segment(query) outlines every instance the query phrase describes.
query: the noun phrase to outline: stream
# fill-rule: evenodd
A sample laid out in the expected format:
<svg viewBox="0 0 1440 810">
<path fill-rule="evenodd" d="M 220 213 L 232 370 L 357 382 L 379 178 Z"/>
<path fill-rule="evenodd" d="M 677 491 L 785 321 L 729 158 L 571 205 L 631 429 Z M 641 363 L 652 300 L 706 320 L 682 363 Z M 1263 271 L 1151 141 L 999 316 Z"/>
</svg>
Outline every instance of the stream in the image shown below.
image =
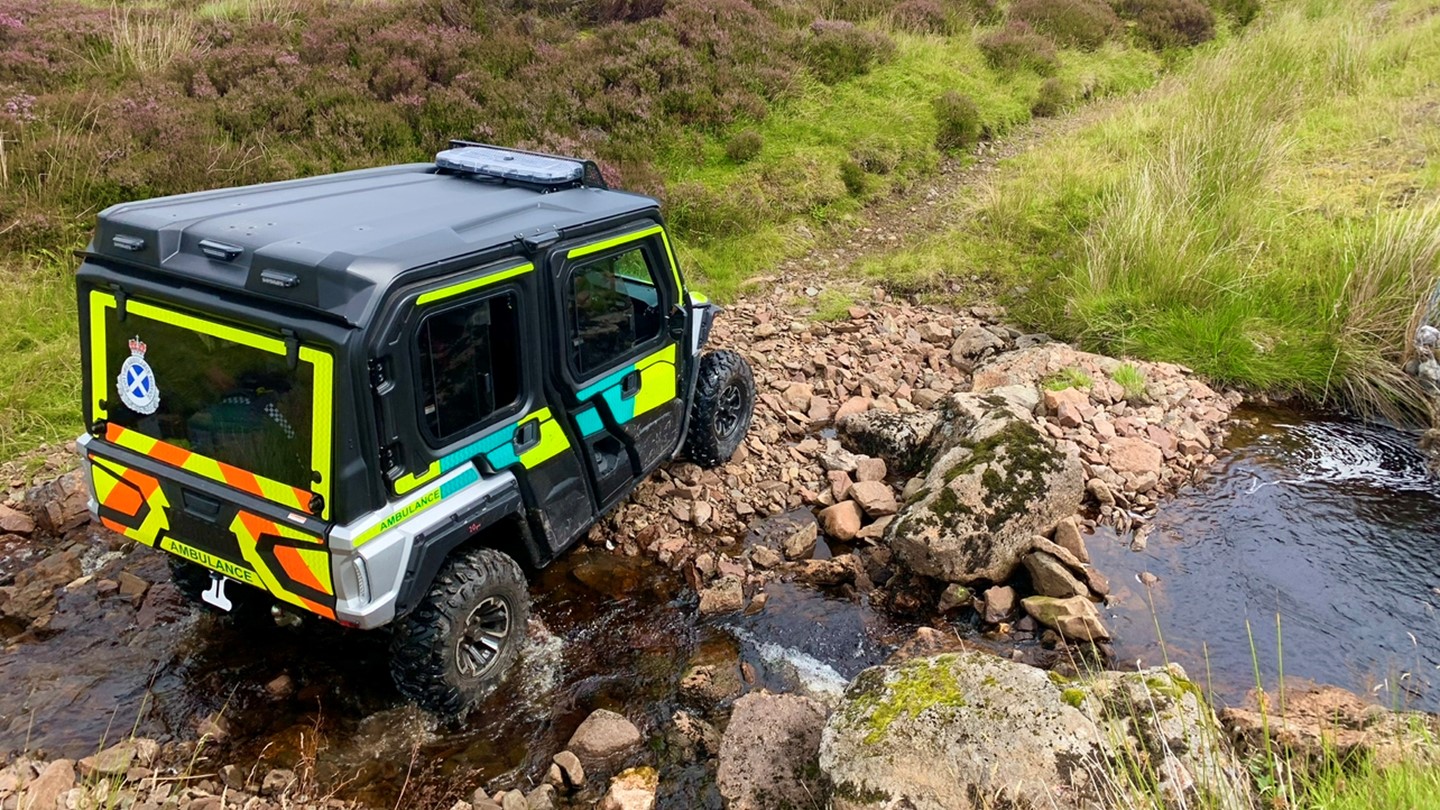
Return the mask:
<svg viewBox="0 0 1440 810">
<path fill-rule="evenodd" d="M 1222 702 L 1234 703 L 1256 684 L 1255 668 L 1268 689 L 1281 673 L 1372 694 L 1384 705 L 1440 711 L 1440 613 L 1440 487 L 1428 476 L 1415 434 L 1290 410 L 1247 407 L 1235 411 L 1237 423 L 1227 443 L 1232 453 L 1218 462 L 1206 483 L 1184 489 L 1161 506 L 1145 552 L 1133 552 L 1114 532 L 1103 528 L 1088 542 L 1095 564 L 1110 577 L 1114 592 L 1107 618 L 1116 637 L 1116 664 L 1178 662 Z M 1149 590 L 1137 578 L 1144 571 L 1160 578 Z"/>
<path fill-rule="evenodd" d="M 63 597 L 49 638 L 10 645 L 0 658 L 0 751 L 40 750 L 50 757 L 80 757 L 131 733 L 163 739 L 194 739 L 197 719 L 219 712 L 229 733 L 207 764 L 293 768 L 366 803 L 393 807 L 404 789 L 414 806 L 447 806 L 479 785 L 515 788 L 542 778 L 550 758 L 591 710 L 607 707 L 631 718 L 651 742 L 662 772 L 660 807 L 721 807 L 705 767 L 667 756 L 662 737 L 677 709 L 702 714 L 713 706 L 688 705 L 680 682 L 691 665 L 706 663 L 773 690 L 833 694 L 865 667 L 881 662 L 916 629 L 858 601 L 782 580 L 769 583 L 766 607 L 755 615 L 701 618 L 679 575 L 646 560 L 581 548 L 534 577 L 531 642 L 512 677 L 459 726 L 440 726 L 402 701 L 389 682 L 384 634 L 346 631 L 322 621 L 284 629 L 263 618 L 223 617 L 191 611 L 181 621 L 137 626 L 135 610 L 79 593 Z M 1438 710 L 1440 693 L 1432 688 L 1440 662 L 1440 560 L 1433 552 L 1440 537 L 1440 498 L 1410 434 L 1284 410 L 1245 408 L 1211 477 L 1162 504 L 1146 551 L 1129 551 L 1128 541 L 1103 528 L 1088 541 L 1095 563 L 1111 580 L 1115 596 L 1105 612 L 1113 633 L 1116 668 L 1179 661 L 1222 702 L 1237 702 L 1254 683 L 1257 664 L 1267 685 L 1283 673 L 1377 694 L 1382 702 Z M 151 582 L 166 578 L 164 562 L 141 549 L 132 568 Z M 276 697 L 264 685 L 284 673 L 294 689 Z M 973 625 L 963 618 L 953 629 L 974 637 Z M 1159 578 L 1148 590 L 1138 578 L 1142 571 Z"/>
</svg>

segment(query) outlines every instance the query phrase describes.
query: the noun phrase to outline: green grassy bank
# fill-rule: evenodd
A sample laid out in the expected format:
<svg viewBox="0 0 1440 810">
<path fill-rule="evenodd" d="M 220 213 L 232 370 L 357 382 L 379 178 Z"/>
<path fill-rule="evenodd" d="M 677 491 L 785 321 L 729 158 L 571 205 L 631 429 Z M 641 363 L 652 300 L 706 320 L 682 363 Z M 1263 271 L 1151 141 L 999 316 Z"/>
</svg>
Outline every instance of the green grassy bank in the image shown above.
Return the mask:
<svg viewBox="0 0 1440 810">
<path fill-rule="evenodd" d="M 1154 84 L 1177 44 L 1158 44 L 1129 29 L 1103 0 L 1025 0 L 1003 9 L 989 0 L 398 0 L 158 0 L 130 3 L 0 0 L 0 301 L 8 315 L 0 324 L 0 458 L 77 432 L 78 383 L 68 274 L 100 208 L 124 200 L 428 158 L 453 135 L 596 157 L 614 184 L 664 198 L 690 274 L 722 300 L 783 257 L 797 255 L 855 217 L 867 201 L 902 189 L 937 168 L 945 151 L 962 153 L 980 136 L 1000 135 L 1029 116 Z M 1149 0 L 1184 7 L 1194 42 L 1234 24 L 1193 0 Z"/>
<path fill-rule="evenodd" d="M 1007 284 L 1016 316 L 1102 352 L 1183 363 L 1221 382 L 1397 417 L 1424 418 L 1426 407 L 1415 383 L 1401 371 L 1415 328 L 1433 306 L 1440 275 L 1440 84 L 1440 6 L 1431 0 L 1373 3 L 1356 0 L 1300 0 L 1269 7 L 1242 37 L 1213 42 L 1154 90 L 1114 106 L 1074 137 L 1015 159 L 946 238 L 875 262 L 866 271 L 899 286 L 925 289 L 951 275 L 992 274 Z"/>
</svg>

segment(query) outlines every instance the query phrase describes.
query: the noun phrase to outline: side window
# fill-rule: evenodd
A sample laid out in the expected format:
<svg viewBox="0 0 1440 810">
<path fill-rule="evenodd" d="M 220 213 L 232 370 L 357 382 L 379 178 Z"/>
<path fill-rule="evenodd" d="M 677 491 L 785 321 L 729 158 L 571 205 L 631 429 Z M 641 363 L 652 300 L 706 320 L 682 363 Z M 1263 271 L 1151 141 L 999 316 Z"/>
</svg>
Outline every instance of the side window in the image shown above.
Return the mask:
<svg viewBox="0 0 1440 810">
<path fill-rule="evenodd" d="M 505 294 L 445 308 L 425 316 L 417 328 L 418 370 L 420 381 L 421 413 L 429 437 L 437 444 L 444 444 L 477 428 L 492 415 L 515 403 L 520 397 L 520 360 L 516 297 L 512 294 Z"/>
<path fill-rule="evenodd" d="M 572 336 L 572 358 L 577 372 L 583 377 L 608 367 L 638 346 L 658 337 L 662 324 L 662 312 L 653 271 L 643 248 L 635 248 L 581 265 L 571 273 L 566 303 L 570 315 Z"/>
</svg>

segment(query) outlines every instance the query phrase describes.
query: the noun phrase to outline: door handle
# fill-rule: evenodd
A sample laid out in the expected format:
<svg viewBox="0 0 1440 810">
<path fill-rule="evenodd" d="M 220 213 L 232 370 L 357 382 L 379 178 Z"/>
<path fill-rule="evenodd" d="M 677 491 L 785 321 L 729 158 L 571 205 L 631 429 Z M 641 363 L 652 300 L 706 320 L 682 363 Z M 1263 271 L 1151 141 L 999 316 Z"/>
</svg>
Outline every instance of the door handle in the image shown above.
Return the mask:
<svg viewBox="0 0 1440 810">
<path fill-rule="evenodd" d="M 517 455 L 537 445 L 540 439 L 540 419 L 532 419 L 519 425 L 515 433 L 513 440 L 514 449 Z"/>
<path fill-rule="evenodd" d="M 627 399 L 632 398 L 639 392 L 641 385 L 641 376 L 639 370 L 633 370 L 621 378 L 621 399 Z"/>
</svg>

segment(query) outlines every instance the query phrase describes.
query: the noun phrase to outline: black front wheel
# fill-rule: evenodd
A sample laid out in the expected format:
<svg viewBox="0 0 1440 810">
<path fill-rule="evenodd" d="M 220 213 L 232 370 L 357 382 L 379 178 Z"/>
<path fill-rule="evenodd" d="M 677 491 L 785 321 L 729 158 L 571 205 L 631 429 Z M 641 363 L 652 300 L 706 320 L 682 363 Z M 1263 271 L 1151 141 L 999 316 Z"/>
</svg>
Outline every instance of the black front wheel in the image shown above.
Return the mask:
<svg viewBox="0 0 1440 810">
<path fill-rule="evenodd" d="M 738 448 L 748 429 L 754 413 L 755 386 L 752 371 L 746 359 L 733 351 L 722 350 L 703 355 L 701 362 L 686 442 L 686 456 L 702 467 L 711 468 L 727 462 Z"/>
<path fill-rule="evenodd" d="M 425 598 L 410 615 L 396 624 L 391 645 L 390 671 L 400 692 L 431 712 L 450 717 L 459 716 L 500 683 L 515 660 L 526 633 L 529 614 L 528 587 L 521 568 L 512 558 L 498 551 L 483 548 L 456 552 L 440 571 Z"/>
</svg>

